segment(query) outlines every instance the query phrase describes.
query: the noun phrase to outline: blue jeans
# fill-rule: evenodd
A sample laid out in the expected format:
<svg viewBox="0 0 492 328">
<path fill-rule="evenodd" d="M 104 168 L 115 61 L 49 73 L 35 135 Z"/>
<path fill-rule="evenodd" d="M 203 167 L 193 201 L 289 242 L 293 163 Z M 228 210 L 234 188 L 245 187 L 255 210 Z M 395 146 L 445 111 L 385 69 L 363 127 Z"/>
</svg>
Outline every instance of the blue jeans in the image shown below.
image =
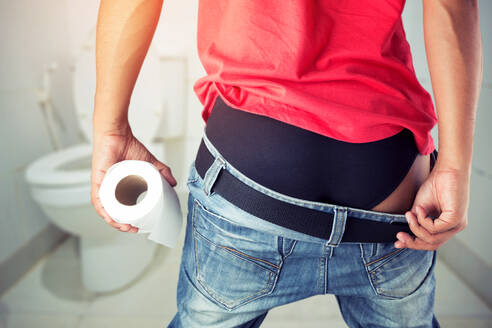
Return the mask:
<svg viewBox="0 0 492 328">
<path fill-rule="evenodd" d="M 340 211 L 340 206 L 303 200 L 278 193 L 249 179 L 225 160 L 204 134 L 203 138 L 207 147 L 216 159 L 203 179 L 198 174 L 193 162 L 189 170 L 187 185 L 189 189 L 187 223 L 177 289 L 177 312 L 168 327 L 202 328 L 207 327 L 259 327 L 270 309 L 320 294 L 334 294 L 343 318 L 349 327 L 440 327 L 434 312 L 435 276 L 436 251 L 395 248 L 393 242 L 383 243 L 340 243 L 344 228 L 347 210 L 357 217 L 375 221 L 390 222 L 407 222 L 403 214 L 394 214 L 344 207 L 345 211 Z M 203 190 L 212 186 L 218 175 L 219 156 L 226 164 L 225 169 L 243 182 L 259 191 L 281 200 L 321 211 L 331 211 L 336 207 L 341 215 L 336 215 L 330 240 L 318 238 L 279 226 L 243 211 L 213 191 L 208 196 Z"/>
</svg>

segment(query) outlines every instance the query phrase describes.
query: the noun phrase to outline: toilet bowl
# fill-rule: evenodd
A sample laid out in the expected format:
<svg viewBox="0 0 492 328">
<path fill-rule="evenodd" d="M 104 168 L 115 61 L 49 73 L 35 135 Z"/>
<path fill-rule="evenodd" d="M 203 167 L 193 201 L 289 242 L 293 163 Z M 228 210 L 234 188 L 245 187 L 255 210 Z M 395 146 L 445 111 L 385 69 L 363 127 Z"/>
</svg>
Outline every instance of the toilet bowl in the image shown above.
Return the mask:
<svg viewBox="0 0 492 328">
<path fill-rule="evenodd" d="M 63 230 L 78 237 L 83 283 L 90 291 L 105 292 L 120 288 L 134 280 L 151 263 L 157 244 L 148 240 L 146 235 L 120 232 L 109 225 L 97 214 L 91 203 L 92 112 L 95 87 L 95 48 L 84 46 L 75 64 L 74 83 L 74 99 L 78 122 L 88 141 L 44 155 L 29 165 L 25 172 L 25 178 L 29 186 L 33 198 L 47 217 L 57 226 Z M 152 142 L 161 124 L 162 109 L 166 101 L 166 91 L 163 87 L 165 81 L 159 70 L 162 61 L 150 47 L 136 83 L 129 108 L 129 119 L 133 134 L 162 162 L 165 144 Z M 167 114 L 180 109 L 167 108 Z M 130 114 L 137 111 L 138 116 Z M 174 80 L 180 77 L 172 76 Z M 176 92 L 172 91 L 169 97 Z"/>
<path fill-rule="evenodd" d="M 58 227 L 67 232 L 79 237 L 79 246 L 83 283 L 90 291 L 105 292 L 120 288 L 135 279 L 151 262 L 156 244 L 148 240 L 145 235 L 124 233 L 116 230 L 106 223 L 95 211 L 90 201 L 91 186 L 90 182 L 92 145 L 88 144 L 79 144 L 66 149 L 49 154 L 32 163 L 26 171 L 26 179 L 30 185 L 32 197 L 40 206 L 45 215 Z"/>
</svg>

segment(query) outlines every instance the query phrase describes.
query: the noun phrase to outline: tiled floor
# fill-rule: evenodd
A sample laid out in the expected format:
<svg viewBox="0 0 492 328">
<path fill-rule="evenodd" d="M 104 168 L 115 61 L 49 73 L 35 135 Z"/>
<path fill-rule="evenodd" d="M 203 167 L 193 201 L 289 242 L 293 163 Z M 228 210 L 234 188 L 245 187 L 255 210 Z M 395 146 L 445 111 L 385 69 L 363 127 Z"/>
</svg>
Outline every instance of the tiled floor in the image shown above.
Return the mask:
<svg viewBox="0 0 492 328">
<path fill-rule="evenodd" d="M 81 281 L 76 239 L 71 236 L 51 254 L 43 259 L 0 299 L 0 328 L 41 327 L 57 328 L 62 327 L 86 328 L 113 327 L 123 328 L 128 327 L 165 327 L 175 314 L 176 308 L 175 294 L 181 251 L 179 247 L 172 249 L 164 247 L 158 248 L 154 261 L 140 279 L 122 291 L 105 294 L 93 294 L 83 288 Z M 492 327 L 492 313 L 483 302 L 479 299 L 437 258 L 436 279 L 437 283 L 435 312 L 443 328 L 479 328 Z M 335 298 L 331 295 L 321 295 L 276 308 L 270 311 L 262 326 L 266 328 L 290 328 L 347 327 L 340 314 Z"/>
</svg>

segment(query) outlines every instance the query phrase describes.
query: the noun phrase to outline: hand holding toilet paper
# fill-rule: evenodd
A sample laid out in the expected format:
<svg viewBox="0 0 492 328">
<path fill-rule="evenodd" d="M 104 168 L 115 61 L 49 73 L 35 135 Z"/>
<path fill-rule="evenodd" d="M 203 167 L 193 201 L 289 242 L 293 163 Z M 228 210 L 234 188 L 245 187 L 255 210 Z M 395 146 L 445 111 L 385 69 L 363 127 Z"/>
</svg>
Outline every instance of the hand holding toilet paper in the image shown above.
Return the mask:
<svg viewBox="0 0 492 328">
<path fill-rule="evenodd" d="M 102 205 L 106 211 L 115 221 L 139 228 L 139 233 L 149 233 L 148 239 L 172 248 L 176 246 L 182 225 L 182 213 L 178 197 L 174 189 L 151 163 L 138 160 L 124 160 L 113 165 L 108 169 L 102 181 L 99 191 L 99 196 Z"/>
</svg>

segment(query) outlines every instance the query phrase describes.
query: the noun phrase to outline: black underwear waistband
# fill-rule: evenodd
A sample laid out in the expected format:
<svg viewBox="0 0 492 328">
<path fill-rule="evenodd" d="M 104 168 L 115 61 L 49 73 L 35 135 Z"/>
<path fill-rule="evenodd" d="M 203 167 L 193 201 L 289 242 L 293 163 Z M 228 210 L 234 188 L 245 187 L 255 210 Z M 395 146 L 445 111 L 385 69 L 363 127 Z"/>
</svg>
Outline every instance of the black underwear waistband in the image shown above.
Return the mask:
<svg viewBox="0 0 492 328">
<path fill-rule="evenodd" d="M 381 140 L 365 143 L 349 143 L 324 136 L 311 131 L 264 116 L 251 113 L 230 107 L 218 96 L 207 122 L 205 132 L 207 136 L 224 158 L 244 174 L 258 183 L 278 192 L 297 198 L 365 209 L 370 209 L 382 201 L 399 185 L 410 169 L 418 153 L 412 132 L 405 128 L 395 135 Z"/>
</svg>

